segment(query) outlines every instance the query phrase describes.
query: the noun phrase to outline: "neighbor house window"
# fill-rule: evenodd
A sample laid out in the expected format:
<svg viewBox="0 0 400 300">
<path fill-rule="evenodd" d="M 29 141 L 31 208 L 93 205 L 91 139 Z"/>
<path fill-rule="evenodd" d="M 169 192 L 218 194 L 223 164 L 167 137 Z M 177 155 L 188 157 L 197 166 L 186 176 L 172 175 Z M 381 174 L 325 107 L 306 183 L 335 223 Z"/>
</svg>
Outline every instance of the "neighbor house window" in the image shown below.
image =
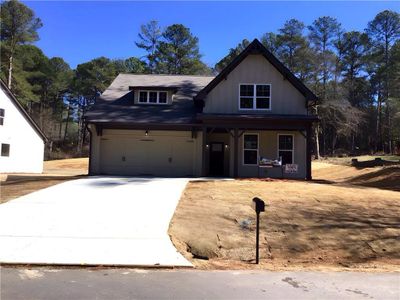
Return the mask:
<svg viewBox="0 0 400 300">
<path fill-rule="evenodd" d="M 166 104 L 167 102 L 167 92 L 163 91 L 139 91 L 139 98 L 138 102 L 140 103 L 159 104 Z"/>
<path fill-rule="evenodd" d="M 0 108 L 0 125 L 3 125 L 4 123 L 5 110 Z"/>
<path fill-rule="evenodd" d="M 256 134 L 244 134 L 243 139 L 243 164 L 246 165 L 257 165 L 258 163 L 258 135 Z"/>
<path fill-rule="evenodd" d="M 245 110 L 270 110 L 271 106 L 271 84 L 241 84 L 239 90 L 239 108 Z"/>
<path fill-rule="evenodd" d="M 291 135 L 280 134 L 279 136 L 278 134 L 278 156 L 282 158 L 282 163 L 283 165 L 288 164 L 292 164 L 294 160 L 293 158 L 294 154 L 294 137 L 295 136 Z"/>
<path fill-rule="evenodd" d="M 10 151 L 10 144 L 1 144 L 1 156 L 7 156 L 8 158 Z"/>
</svg>

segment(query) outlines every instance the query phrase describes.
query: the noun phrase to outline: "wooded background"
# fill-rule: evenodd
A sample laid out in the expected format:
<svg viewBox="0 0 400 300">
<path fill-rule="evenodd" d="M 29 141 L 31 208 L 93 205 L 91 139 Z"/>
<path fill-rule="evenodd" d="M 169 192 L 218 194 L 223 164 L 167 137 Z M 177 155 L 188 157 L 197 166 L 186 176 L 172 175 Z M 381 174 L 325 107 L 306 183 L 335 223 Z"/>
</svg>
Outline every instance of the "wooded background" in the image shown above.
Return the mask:
<svg viewBox="0 0 400 300">
<path fill-rule="evenodd" d="M 377 14 L 365 27 L 364 32 L 354 31 L 347 32 L 336 19 L 329 16 L 321 16 L 312 23 L 307 25 L 296 19 L 287 20 L 277 32 L 267 32 L 258 38 L 277 57 L 319 97 L 319 103 L 311 110 L 322 120 L 314 128 L 315 157 L 334 155 L 355 155 L 367 153 L 400 153 L 400 14 L 394 11 L 385 10 Z M 41 21 L 29 7 L 16 0 L 1 3 L 1 57 L 0 77 L 9 87 L 50 140 L 46 148 L 46 159 L 87 155 L 87 133 L 83 119 L 83 114 L 119 73 L 143 73 L 214 75 L 220 71 L 250 43 L 246 38 L 237 45 L 227 51 L 227 55 L 212 67 L 205 65 L 199 50 L 199 40 L 183 24 L 174 24 L 162 29 L 155 20 L 141 26 L 135 45 L 146 52 L 145 56 L 122 59 L 96 58 L 80 65 L 74 70 L 60 57 L 49 58 L 34 44 L 39 38 L 38 31 L 43 25 Z"/>
</svg>

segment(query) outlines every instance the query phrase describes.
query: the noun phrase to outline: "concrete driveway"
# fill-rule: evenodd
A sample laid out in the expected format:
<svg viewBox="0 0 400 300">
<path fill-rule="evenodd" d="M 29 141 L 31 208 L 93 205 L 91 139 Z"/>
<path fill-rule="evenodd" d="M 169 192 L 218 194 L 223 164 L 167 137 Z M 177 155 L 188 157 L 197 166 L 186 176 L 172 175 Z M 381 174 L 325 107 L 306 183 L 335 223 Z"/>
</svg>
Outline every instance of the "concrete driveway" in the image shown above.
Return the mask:
<svg viewBox="0 0 400 300">
<path fill-rule="evenodd" d="M 182 192 L 188 180 L 183 178 L 140 178 L 94 177 L 70 181 L 41 190 L 0 205 L 0 262 L 5 263 L 57 264 L 74 265 L 80 264 L 95 265 L 174 266 L 192 266 L 175 248 L 167 233 L 170 222 Z"/>
</svg>

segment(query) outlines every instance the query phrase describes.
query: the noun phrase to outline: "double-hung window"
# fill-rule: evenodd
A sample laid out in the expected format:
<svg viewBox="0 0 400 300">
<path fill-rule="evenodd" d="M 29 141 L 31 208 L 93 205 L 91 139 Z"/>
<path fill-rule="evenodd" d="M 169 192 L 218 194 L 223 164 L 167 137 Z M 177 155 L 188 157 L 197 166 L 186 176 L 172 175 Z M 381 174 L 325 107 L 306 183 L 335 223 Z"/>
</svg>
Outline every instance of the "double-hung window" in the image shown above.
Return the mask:
<svg viewBox="0 0 400 300">
<path fill-rule="evenodd" d="M 282 158 L 282 165 L 291 164 L 294 162 L 294 136 L 290 134 L 279 134 L 278 137 L 278 156 Z"/>
<path fill-rule="evenodd" d="M 246 165 L 257 165 L 258 163 L 258 134 L 244 134 L 243 137 L 243 164 Z"/>
<path fill-rule="evenodd" d="M 0 125 L 3 125 L 4 124 L 5 110 L 1 108 L 0 109 Z"/>
<path fill-rule="evenodd" d="M 165 91 L 139 91 L 139 97 L 138 101 L 139 103 L 158 104 L 167 104 L 167 92 Z"/>
<path fill-rule="evenodd" d="M 239 88 L 239 108 L 242 110 L 271 110 L 271 84 L 241 84 Z"/>
</svg>

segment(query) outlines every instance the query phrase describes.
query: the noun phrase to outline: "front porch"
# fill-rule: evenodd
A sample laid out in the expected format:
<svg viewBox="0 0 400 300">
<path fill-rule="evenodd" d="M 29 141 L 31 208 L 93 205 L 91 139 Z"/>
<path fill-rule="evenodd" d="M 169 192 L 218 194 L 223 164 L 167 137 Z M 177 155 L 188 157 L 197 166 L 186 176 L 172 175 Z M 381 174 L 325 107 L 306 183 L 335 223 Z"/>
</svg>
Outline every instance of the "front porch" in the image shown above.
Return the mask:
<svg viewBox="0 0 400 300">
<path fill-rule="evenodd" d="M 260 177 L 283 178 L 295 178 L 311 180 L 311 126 L 316 117 L 310 116 L 299 118 L 280 116 L 220 116 L 203 114 L 198 118 L 202 120 L 202 176 L 231 177 Z M 260 163 L 262 159 L 264 164 Z"/>
</svg>

